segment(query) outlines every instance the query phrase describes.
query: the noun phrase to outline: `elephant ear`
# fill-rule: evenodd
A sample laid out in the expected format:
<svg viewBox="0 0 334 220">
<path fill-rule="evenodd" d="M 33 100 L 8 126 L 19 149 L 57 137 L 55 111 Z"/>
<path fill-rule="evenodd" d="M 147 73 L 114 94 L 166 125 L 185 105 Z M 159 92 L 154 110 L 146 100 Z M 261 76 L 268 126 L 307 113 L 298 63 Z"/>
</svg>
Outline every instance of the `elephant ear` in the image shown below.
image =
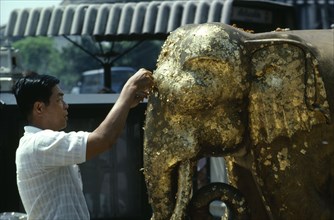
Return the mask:
<svg viewBox="0 0 334 220">
<path fill-rule="evenodd" d="M 330 118 L 329 109 L 324 84 L 319 71 L 319 67 L 314 55 L 297 44 L 289 42 L 285 42 L 279 41 L 269 41 L 268 45 L 261 43 L 260 49 L 252 51 L 251 62 L 252 83 L 249 96 L 249 109 L 250 129 L 252 140 L 255 144 L 263 142 L 270 143 L 277 137 L 282 136 L 290 137 L 299 130 L 310 130 L 313 125 L 329 122 Z M 248 44 L 253 42 L 247 42 Z"/>
</svg>

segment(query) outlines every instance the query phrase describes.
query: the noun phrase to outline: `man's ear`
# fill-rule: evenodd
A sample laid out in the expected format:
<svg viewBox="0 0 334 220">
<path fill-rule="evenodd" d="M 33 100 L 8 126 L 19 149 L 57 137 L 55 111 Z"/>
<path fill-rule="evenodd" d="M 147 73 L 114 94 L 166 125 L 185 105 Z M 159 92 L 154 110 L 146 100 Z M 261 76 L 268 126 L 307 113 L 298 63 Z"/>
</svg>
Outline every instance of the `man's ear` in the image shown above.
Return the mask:
<svg viewBox="0 0 334 220">
<path fill-rule="evenodd" d="M 33 106 L 33 112 L 34 112 L 38 115 L 42 113 L 43 113 L 44 109 L 45 109 L 45 105 L 44 102 L 38 101 L 36 101 Z"/>
</svg>

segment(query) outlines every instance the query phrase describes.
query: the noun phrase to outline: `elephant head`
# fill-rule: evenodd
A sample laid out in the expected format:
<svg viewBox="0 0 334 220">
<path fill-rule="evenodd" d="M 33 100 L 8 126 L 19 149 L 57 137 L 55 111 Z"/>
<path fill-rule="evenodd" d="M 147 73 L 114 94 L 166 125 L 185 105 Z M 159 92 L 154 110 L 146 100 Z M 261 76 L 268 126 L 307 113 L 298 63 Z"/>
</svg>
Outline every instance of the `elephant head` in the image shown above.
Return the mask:
<svg viewBox="0 0 334 220">
<path fill-rule="evenodd" d="M 230 159 L 231 163 L 239 163 L 251 171 L 256 185 L 264 191 L 262 179 L 257 156 L 272 143 L 283 143 L 282 138 L 293 139 L 303 133 L 307 133 L 320 126 L 329 124 L 331 115 L 327 95 L 326 87 L 323 79 L 318 50 L 300 37 L 286 32 L 278 33 L 251 34 L 225 24 L 217 23 L 184 26 L 172 32 L 165 42 L 159 57 L 154 75 L 156 90 L 149 98 L 146 117 L 144 140 L 144 172 L 154 219 L 184 219 L 186 209 L 192 195 L 192 178 L 194 165 L 199 158 L 207 156 L 223 156 L 232 155 L 240 159 Z M 279 162 L 283 167 L 285 154 L 281 147 L 276 153 L 284 155 Z M 329 81 L 334 82 L 333 68 L 326 74 L 331 75 Z M 334 139 L 333 125 L 328 125 L 332 132 L 327 138 Z M 333 140 L 328 154 L 333 158 Z M 266 197 L 266 191 L 262 196 Z"/>
</svg>

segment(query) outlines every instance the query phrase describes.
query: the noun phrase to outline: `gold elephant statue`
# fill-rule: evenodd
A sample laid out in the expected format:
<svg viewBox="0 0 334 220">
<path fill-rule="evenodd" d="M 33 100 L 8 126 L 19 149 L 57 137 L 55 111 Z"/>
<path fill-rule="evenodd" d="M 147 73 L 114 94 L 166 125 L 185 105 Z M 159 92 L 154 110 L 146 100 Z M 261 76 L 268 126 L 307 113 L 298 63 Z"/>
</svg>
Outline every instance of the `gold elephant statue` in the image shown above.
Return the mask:
<svg viewBox="0 0 334 220">
<path fill-rule="evenodd" d="M 153 213 L 152 219 L 159 220 L 173 219 L 178 220 L 189 218 L 189 204 L 194 193 L 192 185 L 195 164 L 201 157 L 225 157 L 228 170 L 229 183 L 240 191 L 247 202 L 250 212 L 249 219 L 334 219 L 334 125 L 331 121 L 334 111 L 334 30 L 281 31 L 253 34 L 222 23 L 207 23 L 196 25 L 188 25 L 178 28 L 170 34 L 163 46 L 153 75 L 155 82 L 155 89 L 149 98 L 144 129 L 144 172 L 149 198 Z"/>
</svg>

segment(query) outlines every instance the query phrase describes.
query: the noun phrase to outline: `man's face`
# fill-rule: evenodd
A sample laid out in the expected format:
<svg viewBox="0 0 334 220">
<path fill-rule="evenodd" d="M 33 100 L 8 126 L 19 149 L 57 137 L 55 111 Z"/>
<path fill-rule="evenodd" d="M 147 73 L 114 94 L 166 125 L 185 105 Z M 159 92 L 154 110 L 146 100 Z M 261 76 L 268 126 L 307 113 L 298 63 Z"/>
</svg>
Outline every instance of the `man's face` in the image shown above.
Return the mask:
<svg viewBox="0 0 334 220">
<path fill-rule="evenodd" d="M 57 85 L 53 87 L 52 92 L 52 96 L 51 96 L 49 101 L 49 105 L 45 106 L 44 118 L 44 122 L 45 122 L 48 129 L 51 129 L 57 131 L 64 129 L 67 125 L 68 115 L 68 105 L 63 99 L 64 94 L 63 92 L 58 85 Z"/>
</svg>

